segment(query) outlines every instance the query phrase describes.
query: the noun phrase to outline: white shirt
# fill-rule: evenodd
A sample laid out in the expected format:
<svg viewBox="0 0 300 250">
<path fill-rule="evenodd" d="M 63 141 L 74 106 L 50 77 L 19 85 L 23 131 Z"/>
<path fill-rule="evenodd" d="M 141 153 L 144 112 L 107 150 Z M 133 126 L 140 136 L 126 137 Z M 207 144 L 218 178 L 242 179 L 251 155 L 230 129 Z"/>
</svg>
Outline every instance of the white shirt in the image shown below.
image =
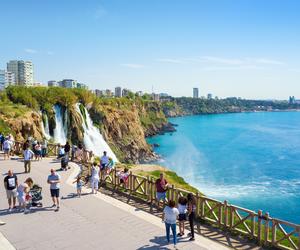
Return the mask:
<svg viewBox="0 0 300 250">
<path fill-rule="evenodd" d="M 91 178 L 94 179 L 99 179 L 99 167 L 98 166 L 94 167 L 93 165 L 91 172 Z"/>
<path fill-rule="evenodd" d="M 167 205 L 164 209 L 164 219 L 165 223 L 172 224 L 176 224 L 177 217 L 179 214 L 179 212 L 177 208 L 172 208 L 168 206 Z"/>
<path fill-rule="evenodd" d="M 33 158 L 34 153 L 29 149 L 28 149 L 26 150 L 25 150 L 23 154 L 24 156 L 24 160 L 27 161 L 31 160 L 32 156 Z"/>
<path fill-rule="evenodd" d="M 11 149 L 12 143 L 10 140 L 5 140 L 3 144 L 3 148 L 6 149 Z"/>
<path fill-rule="evenodd" d="M 185 214 L 187 211 L 187 205 L 184 205 L 178 204 L 178 210 L 180 214 Z"/>
</svg>

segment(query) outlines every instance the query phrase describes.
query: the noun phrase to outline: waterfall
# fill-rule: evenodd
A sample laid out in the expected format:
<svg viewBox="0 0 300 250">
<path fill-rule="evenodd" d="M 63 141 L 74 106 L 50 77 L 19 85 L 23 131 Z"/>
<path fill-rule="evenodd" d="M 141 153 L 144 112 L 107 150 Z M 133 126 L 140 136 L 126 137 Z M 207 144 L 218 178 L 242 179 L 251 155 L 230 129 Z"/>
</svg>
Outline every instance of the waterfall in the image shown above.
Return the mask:
<svg viewBox="0 0 300 250">
<path fill-rule="evenodd" d="M 84 114 L 81 113 L 80 105 L 82 104 L 78 103 L 76 105 L 76 110 L 80 115 L 82 120 L 82 124 L 84 131 L 84 144 L 87 149 L 93 151 L 94 154 L 101 157 L 103 155 L 103 151 L 106 151 L 108 156 L 112 158 L 114 161 L 118 161 L 117 158 L 109 146 L 103 138 L 103 137 L 97 128 L 94 126 L 89 114 L 87 110 L 84 106 Z"/>
<path fill-rule="evenodd" d="M 66 126 L 64 126 L 63 118 L 62 109 L 60 105 L 54 105 L 53 109 L 55 113 L 55 120 L 56 126 L 54 130 L 54 141 L 61 144 L 65 144 L 67 140 L 65 129 Z"/>
<path fill-rule="evenodd" d="M 48 140 L 51 138 L 49 130 L 49 126 L 47 114 L 45 113 L 40 113 L 42 118 L 41 121 L 42 119 L 42 125 L 41 123 L 42 131 L 42 132 L 45 138 Z M 45 120 L 45 124 L 44 122 Z"/>
</svg>

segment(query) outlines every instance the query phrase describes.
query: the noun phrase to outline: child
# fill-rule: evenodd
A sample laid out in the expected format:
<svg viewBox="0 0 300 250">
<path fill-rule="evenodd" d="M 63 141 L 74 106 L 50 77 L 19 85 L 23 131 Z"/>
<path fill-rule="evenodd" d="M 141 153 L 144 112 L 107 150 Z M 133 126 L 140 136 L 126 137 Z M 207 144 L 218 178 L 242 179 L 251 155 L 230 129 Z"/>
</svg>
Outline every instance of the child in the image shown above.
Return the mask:
<svg viewBox="0 0 300 250">
<path fill-rule="evenodd" d="M 117 175 L 120 179 L 120 184 L 123 184 L 126 189 L 129 175 L 128 168 L 124 168 L 124 171 L 121 171 L 117 173 Z"/>
<path fill-rule="evenodd" d="M 17 189 L 18 194 L 18 198 L 19 204 L 21 211 L 25 213 L 25 214 L 29 211 L 27 210 L 26 209 L 26 203 L 30 198 L 29 193 L 30 189 L 33 185 L 33 180 L 31 178 L 27 178 L 24 183 L 20 184 Z"/>
<path fill-rule="evenodd" d="M 179 215 L 178 219 L 179 221 L 179 232 L 177 236 L 179 236 L 179 237 L 184 235 L 184 225 L 187 218 L 187 214 L 186 216 L 187 210 L 187 198 L 185 197 L 179 197 L 178 202 L 178 207 Z"/>
<path fill-rule="evenodd" d="M 84 183 L 82 180 L 80 174 L 73 183 L 73 184 L 76 183 L 77 193 L 79 199 L 81 197 L 82 187 Z"/>
</svg>

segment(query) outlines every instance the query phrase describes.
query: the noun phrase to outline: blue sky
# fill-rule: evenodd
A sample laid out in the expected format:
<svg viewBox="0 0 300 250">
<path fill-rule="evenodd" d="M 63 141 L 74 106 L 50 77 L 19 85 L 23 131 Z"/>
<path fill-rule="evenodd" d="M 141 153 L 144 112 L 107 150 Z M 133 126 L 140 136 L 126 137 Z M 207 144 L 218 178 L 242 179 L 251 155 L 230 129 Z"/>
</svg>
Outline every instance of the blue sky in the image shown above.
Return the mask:
<svg viewBox="0 0 300 250">
<path fill-rule="evenodd" d="M 73 78 L 88 84 L 90 88 L 104 89 L 119 86 L 150 92 L 152 87 L 157 92 L 166 92 L 175 96 L 191 96 L 193 87 L 199 87 L 201 96 L 211 93 L 220 97 L 237 96 L 248 98 L 266 98 L 287 99 L 290 94 L 300 98 L 300 14 L 300 1 L 294 0 L 104 0 L 59 0 L 43 1 L 33 0 L 2 1 L 0 18 L 2 35 L 0 41 L 0 68 L 5 68 L 6 62 L 12 59 L 32 60 L 35 66 L 35 80 L 44 83 L 52 79 Z"/>
</svg>

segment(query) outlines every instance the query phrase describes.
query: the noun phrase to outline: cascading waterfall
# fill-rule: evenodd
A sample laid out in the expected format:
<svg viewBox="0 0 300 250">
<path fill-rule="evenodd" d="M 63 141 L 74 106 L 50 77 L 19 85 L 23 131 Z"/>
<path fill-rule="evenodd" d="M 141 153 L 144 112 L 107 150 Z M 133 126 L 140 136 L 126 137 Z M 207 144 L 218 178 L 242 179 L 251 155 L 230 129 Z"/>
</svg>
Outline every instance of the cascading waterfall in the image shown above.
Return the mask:
<svg viewBox="0 0 300 250">
<path fill-rule="evenodd" d="M 105 151 L 106 151 L 108 156 L 112 158 L 114 161 L 118 161 L 117 158 L 109 146 L 103 138 L 103 137 L 97 128 L 94 126 L 89 114 L 87 110 L 84 106 L 84 114 L 81 113 L 80 105 L 82 104 L 78 103 L 76 105 L 76 110 L 80 115 L 82 120 L 82 124 L 84 131 L 84 144 L 87 149 L 93 151 L 94 154 L 98 156 L 102 156 L 104 150 Z"/>
<path fill-rule="evenodd" d="M 60 105 L 54 105 L 53 109 L 55 113 L 55 120 L 56 126 L 54 130 L 54 140 L 56 143 L 65 144 L 67 140 L 65 129 L 66 126 L 64 126 L 63 118 L 62 109 Z"/>
<path fill-rule="evenodd" d="M 41 121 L 42 120 L 41 128 L 42 126 L 42 132 L 45 138 L 48 140 L 51 138 L 50 133 L 49 127 L 48 118 L 46 113 L 40 113 L 42 117 Z"/>
</svg>

